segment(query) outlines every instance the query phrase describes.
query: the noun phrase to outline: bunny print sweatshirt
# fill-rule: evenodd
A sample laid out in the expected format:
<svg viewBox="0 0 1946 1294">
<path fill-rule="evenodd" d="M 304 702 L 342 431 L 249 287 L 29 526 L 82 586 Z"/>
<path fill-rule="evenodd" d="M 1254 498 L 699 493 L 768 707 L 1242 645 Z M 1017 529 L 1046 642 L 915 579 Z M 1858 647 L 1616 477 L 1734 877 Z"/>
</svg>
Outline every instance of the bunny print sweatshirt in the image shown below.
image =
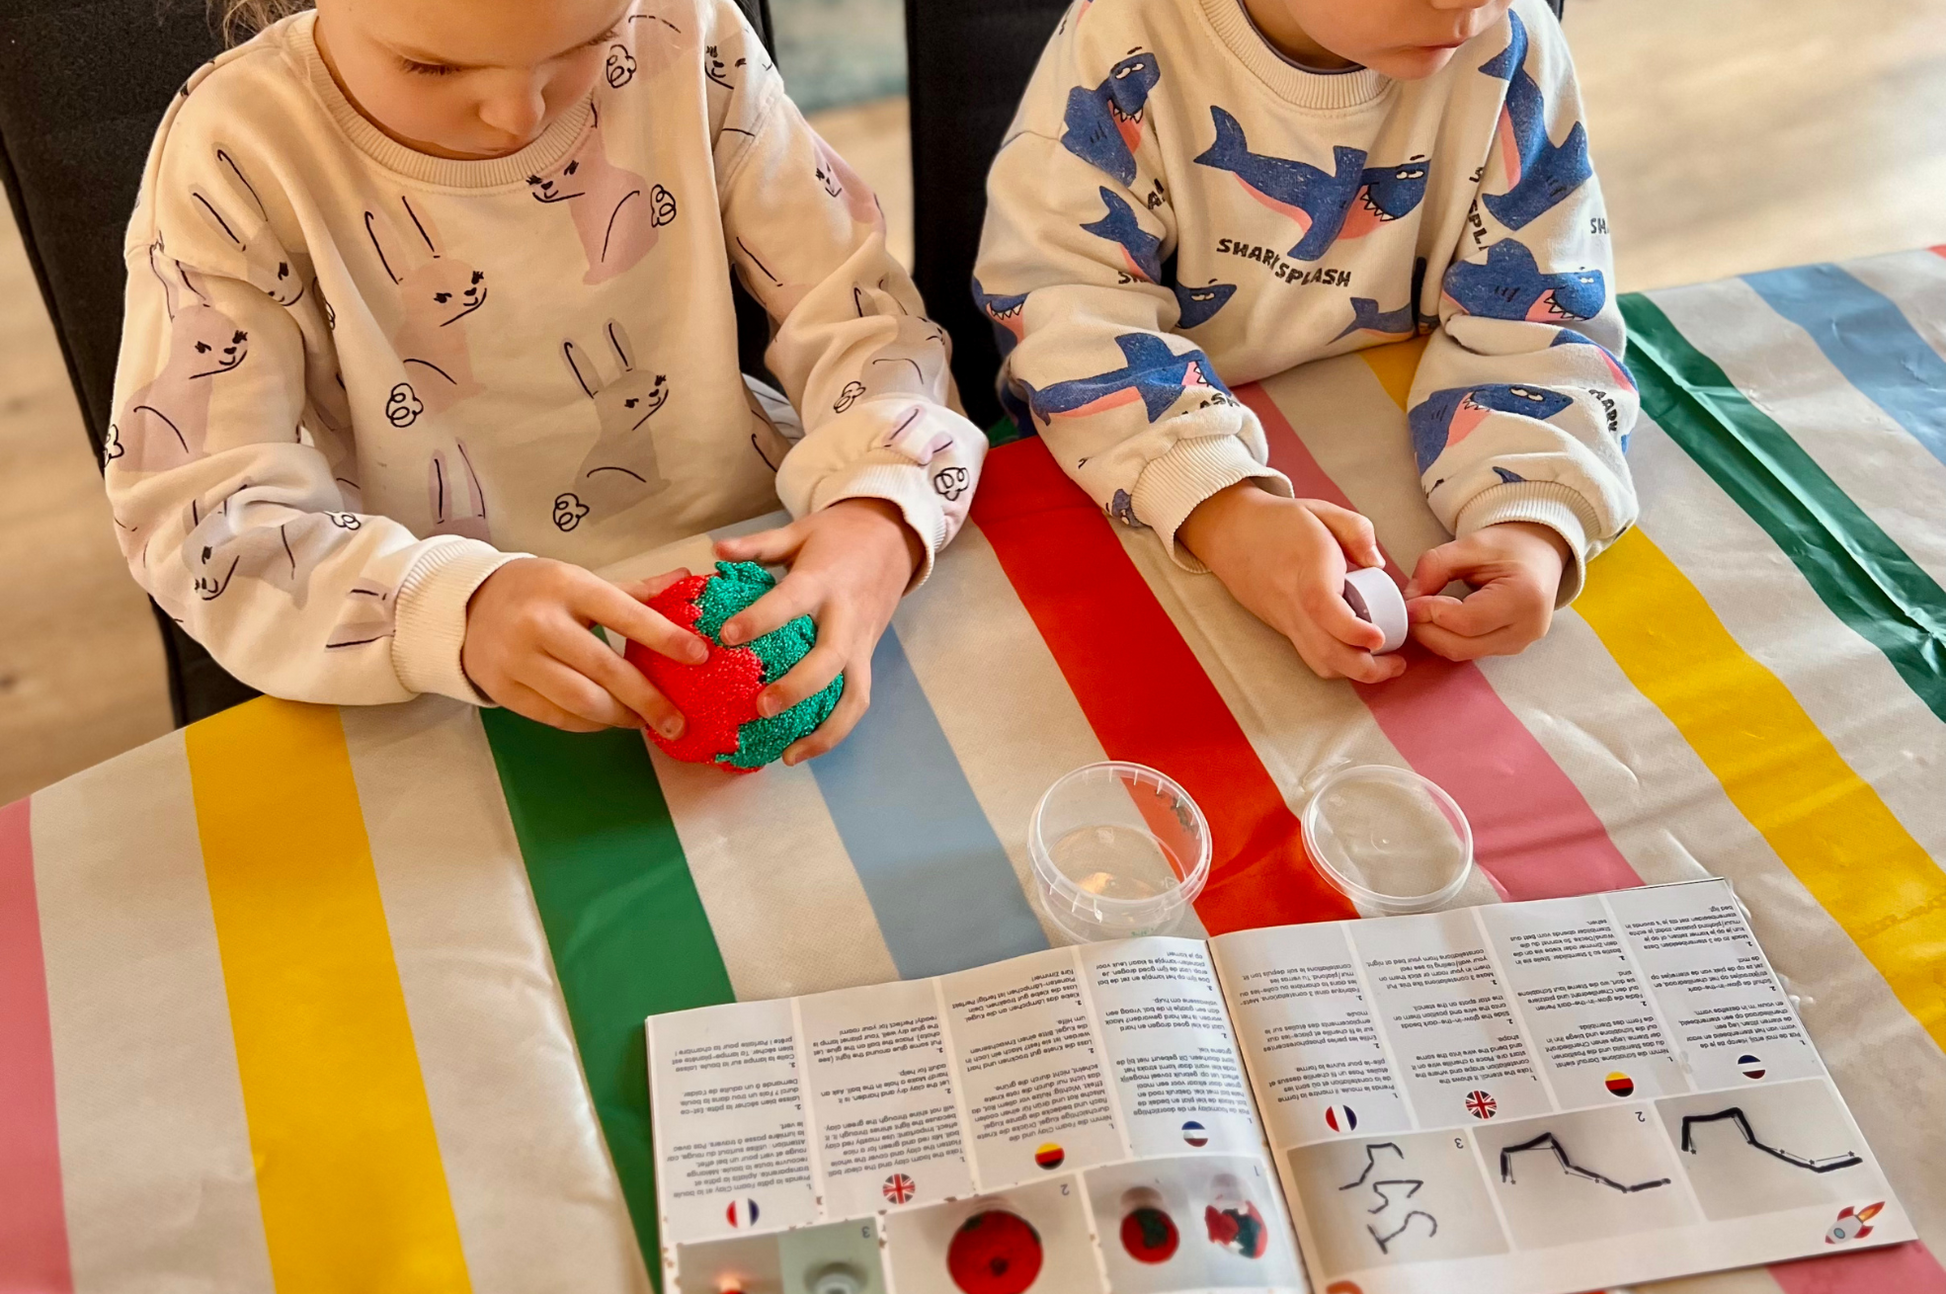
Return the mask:
<svg viewBox="0 0 1946 1294">
<path fill-rule="evenodd" d="M 855 496 L 890 500 L 934 554 L 963 523 L 987 442 L 957 409 L 945 338 L 887 248 L 876 198 L 800 117 L 765 51 L 730 0 L 642 0 L 615 29 L 594 94 L 519 153 L 495 160 L 445 161 L 402 147 L 366 121 L 338 89 L 314 45 L 312 12 L 289 18 L 195 73 L 166 114 L 150 156 L 127 239 L 127 315 L 104 472 L 120 541 L 137 581 L 234 676 L 269 694 L 322 703 L 381 703 L 431 691 L 480 702 L 459 664 L 468 598 L 491 571 L 523 552 L 597 568 L 676 539 L 786 506 L 799 516 Z M 729 273 L 736 273 L 773 321 L 767 364 L 797 412 L 740 375 Z"/>
<path fill-rule="evenodd" d="M 1634 521 L 1636 502 L 1623 454 L 1638 405 L 1623 353 L 1604 206 L 1589 160 L 1574 71 L 1559 27 L 1540 0 L 1521 0 L 1431 78 L 1399 83 L 1368 69 L 1318 73 L 1288 62 L 1259 34 L 1239 0 L 1076 0 L 1045 52 L 989 177 L 989 205 L 973 291 L 1007 354 L 1002 390 L 1018 420 L 1036 427 L 1069 473 L 1114 519 L 1151 528 L 1181 563 L 1197 565 L 1175 542 L 1178 526 L 1209 495 L 1245 479 L 1285 496 L 1292 486 L 1270 465 L 1259 419 L 1230 390 L 1317 359 L 1431 333 L 1409 397 L 1409 426 L 1421 484 L 1438 519 L 1457 535 L 1511 520 L 1552 526 L 1576 555 L 1561 585 L 1563 602 L 1579 591 L 1584 563 Z"/>
</svg>

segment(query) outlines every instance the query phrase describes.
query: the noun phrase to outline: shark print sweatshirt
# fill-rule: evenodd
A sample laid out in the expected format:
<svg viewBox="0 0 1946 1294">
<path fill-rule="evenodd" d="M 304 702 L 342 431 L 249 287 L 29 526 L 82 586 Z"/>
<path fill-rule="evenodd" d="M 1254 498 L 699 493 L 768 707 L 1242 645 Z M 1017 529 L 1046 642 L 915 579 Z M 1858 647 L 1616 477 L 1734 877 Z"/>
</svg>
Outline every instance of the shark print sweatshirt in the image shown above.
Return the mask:
<svg viewBox="0 0 1946 1294">
<path fill-rule="evenodd" d="M 856 496 L 892 501 L 934 554 L 954 536 L 968 509 L 987 441 L 957 410 L 945 339 L 887 248 L 876 198 L 799 116 L 761 44 L 730 0 L 641 0 L 618 25 L 593 94 L 516 155 L 483 161 L 440 160 L 398 145 L 358 114 L 319 59 L 310 12 L 283 21 L 194 74 L 157 133 L 127 237 L 127 315 L 104 472 L 120 541 L 137 581 L 234 676 L 267 693 L 314 702 L 380 704 L 431 691 L 480 702 L 459 664 L 468 599 L 493 569 L 523 552 L 596 567 L 785 505 L 798 516 Z M 740 375 L 730 273 L 736 273 L 773 321 L 767 362 L 790 404 Z"/>
<path fill-rule="evenodd" d="M 1549 525 L 1575 554 L 1561 586 L 1563 603 L 1579 591 L 1585 562 L 1633 522 L 1637 506 L 1623 454 L 1638 402 L 1625 364 L 1604 207 L 1590 162 L 1573 68 L 1557 23 L 1539 0 L 1522 0 L 1427 80 L 1398 83 L 1366 68 L 1334 75 L 1307 71 L 1282 58 L 1258 33 L 1239 0 L 1076 0 L 1046 50 L 989 177 L 989 205 L 973 290 L 1006 355 L 1001 394 L 1018 422 L 1038 430 L 1071 476 L 1116 520 L 1150 528 L 1185 567 L 1199 565 L 1175 542 L 1178 526 L 1203 499 L 1243 479 L 1288 496 L 1291 484 L 1270 466 L 1258 418 L 1229 390 L 1313 360 L 1431 333 L 1409 397 L 1409 426 L 1422 486 L 1439 520 L 1458 536 L 1504 521 Z"/>
</svg>

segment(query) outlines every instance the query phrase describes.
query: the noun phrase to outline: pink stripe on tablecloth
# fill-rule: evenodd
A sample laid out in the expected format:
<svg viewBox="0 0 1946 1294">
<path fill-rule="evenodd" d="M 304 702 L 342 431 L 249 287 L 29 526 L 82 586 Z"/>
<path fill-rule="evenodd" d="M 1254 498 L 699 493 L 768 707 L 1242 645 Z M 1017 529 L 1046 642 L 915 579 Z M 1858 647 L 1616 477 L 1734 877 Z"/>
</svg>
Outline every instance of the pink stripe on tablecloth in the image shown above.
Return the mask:
<svg viewBox="0 0 1946 1294">
<path fill-rule="evenodd" d="M 1444 788 L 1462 807 L 1474 831 L 1476 859 L 1512 900 L 1576 895 L 1639 885 L 1642 881 L 1618 850 L 1579 789 L 1499 697 L 1476 664 L 1448 662 L 1408 642 L 1409 668 L 1401 678 L 1379 685 L 1353 685 L 1388 739 L 1414 769 Z M 1258 415 L 1266 433 L 1271 464 L 1290 478 L 1299 495 L 1352 507 L 1349 497 L 1326 475 L 1266 390 L 1255 383 L 1237 388 L 1236 395 Z M 1405 576 L 1388 555 L 1385 568 L 1402 584 Z"/>
<path fill-rule="evenodd" d="M 51 1030 L 34 878 L 29 801 L 23 800 L 0 809 L 0 1291 L 66 1294 L 73 1289 L 65 1222 L 57 1129 Z"/>
<path fill-rule="evenodd" d="M 1768 1272 L 1784 1294 L 1939 1294 L 1946 1289 L 1946 1272 L 1922 1242 L 1914 1241 L 1870 1250 L 1861 1250 L 1770 1265 Z"/>
</svg>

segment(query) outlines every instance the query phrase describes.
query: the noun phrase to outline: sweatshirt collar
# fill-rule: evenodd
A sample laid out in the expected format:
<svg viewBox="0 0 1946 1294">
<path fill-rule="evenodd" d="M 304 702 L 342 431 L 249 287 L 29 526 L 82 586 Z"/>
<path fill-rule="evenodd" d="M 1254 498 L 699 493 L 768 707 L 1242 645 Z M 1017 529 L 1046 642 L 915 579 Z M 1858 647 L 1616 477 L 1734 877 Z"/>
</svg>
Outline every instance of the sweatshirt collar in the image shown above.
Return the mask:
<svg viewBox="0 0 1946 1294">
<path fill-rule="evenodd" d="M 319 52 L 314 38 L 315 10 L 294 16 L 285 26 L 287 42 L 317 99 L 352 144 L 381 166 L 406 178 L 455 189 L 488 189 L 515 183 L 551 168 L 571 151 L 592 117 L 592 99 L 586 99 L 562 114 L 533 143 L 506 157 L 476 160 L 444 159 L 420 152 L 394 141 L 363 116 L 339 88 Z"/>
<path fill-rule="evenodd" d="M 1279 97 L 1299 108 L 1331 111 L 1362 108 L 1383 98 L 1394 82 L 1382 74 L 1365 67 L 1342 71 L 1322 72 L 1302 68 L 1276 51 L 1257 29 L 1240 0 L 1200 0 L 1202 12 L 1225 47 Z"/>
</svg>

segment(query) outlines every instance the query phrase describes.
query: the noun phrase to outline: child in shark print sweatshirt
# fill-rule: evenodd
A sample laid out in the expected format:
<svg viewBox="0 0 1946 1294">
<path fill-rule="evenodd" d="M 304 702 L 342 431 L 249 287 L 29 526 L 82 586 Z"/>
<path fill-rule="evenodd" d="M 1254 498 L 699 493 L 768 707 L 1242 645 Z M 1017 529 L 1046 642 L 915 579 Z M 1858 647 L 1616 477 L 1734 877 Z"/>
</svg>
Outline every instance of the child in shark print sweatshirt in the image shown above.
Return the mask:
<svg viewBox="0 0 1946 1294">
<path fill-rule="evenodd" d="M 1425 554 L 1406 589 L 1415 638 L 1453 660 L 1517 652 L 1546 632 L 1552 612 L 1579 591 L 1586 563 L 1632 523 L 1637 507 L 1623 452 L 1638 408 L 1613 289 L 1608 230 L 1569 55 L 1554 16 L 1536 0 L 1076 0 L 1048 46 L 989 176 L 989 208 L 973 289 L 1006 354 L 1002 398 L 1112 518 L 1151 529 L 1179 563 L 1212 570 L 1243 604 L 1286 635 L 1318 674 L 1377 683 L 1405 669 L 1403 658 L 1372 656 L 1382 637 L 1337 595 L 1347 568 L 1380 562 L 1369 522 L 1325 501 L 1301 499 L 1271 465 L 1258 416 L 1231 392 L 1309 361 L 1430 333 L 1410 391 L 1408 423 L 1421 484 L 1436 515 L 1456 539 Z M 1441 594 L 1456 579 L 1475 587 L 1464 600 Z M 1302 428 L 1305 433 L 1360 435 L 1360 428 Z"/>
<path fill-rule="evenodd" d="M 702 640 L 644 606 L 654 583 L 618 588 L 592 570 L 786 505 L 792 525 L 719 543 L 717 556 L 790 564 L 777 591 L 724 626 L 724 641 L 745 642 L 804 613 L 820 624 L 819 649 L 758 699 L 773 714 L 847 673 L 844 700 L 828 722 L 785 755 L 792 763 L 830 747 L 864 711 L 872 649 L 899 600 L 964 521 L 987 442 L 958 410 L 944 338 L 886 245 L 884 219 L 870 190 L 800 117 L 763 47 L 732 0 L 420 0 L 408 5 L 292 0 L 229 0 L 270 26 L 192 76 L 159 128 L 127 239 L 127 314 L 104 475 L 124 553 L 142 587 L 231 673 L 269 694 L 315 702 L 377 704 L 428 692 L 501 705 L 567 729 L 653 724 L 673 738 L 686 721 L 639 671 L 587 632 L 597 622 L 670 657 L 698 660 Z M 730 276 L 736 274 L 771 317 L 767 363 L 791 404 L 741 375 Z"/>
</svg>

